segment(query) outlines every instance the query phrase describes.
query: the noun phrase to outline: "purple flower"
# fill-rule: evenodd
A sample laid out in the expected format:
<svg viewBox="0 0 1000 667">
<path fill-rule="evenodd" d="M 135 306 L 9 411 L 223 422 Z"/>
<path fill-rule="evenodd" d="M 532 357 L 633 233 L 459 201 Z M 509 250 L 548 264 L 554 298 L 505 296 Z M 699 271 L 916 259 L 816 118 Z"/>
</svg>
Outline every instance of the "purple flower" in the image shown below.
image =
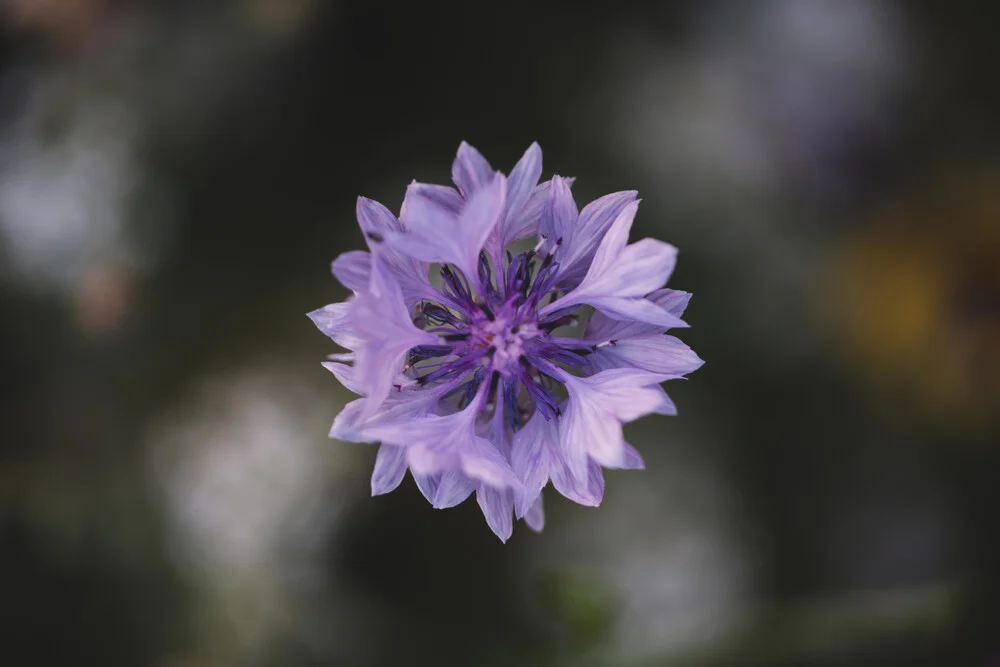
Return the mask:
<svg viewBox="0 0 1000 667">
<path fill-rule="evenodd" d="M 549 480 L 560 494 L 582 505 L 599 506 L 604 494 L 603 468 L 642 469 L 642 457 L 623 439 L 622 425 L 652 413 L 677 414 L 660 383 L 693 372 L 704 362 L 666 329 L 688 326 L 680 319 L 691 295 L 663 287 L 675 266 L 676 248 L 651 238 L 628 244 L 628 235 L 639 204 L 635 192 L 612 193 L 578 209 L 570 190 L 572 180 L 558 177 L 540 184 L 541 149 L 533 143 L 508 176 L 494 170 L 479 152 L 463 142 L 452 167 L 455 187 L 411 183 L 398 218 L 379 203 L 359 197 L 356 213 L 370 250 L 344 253 L 333 262 L 333 274 L 354 294 L 344 303 L 334 304 L 309 314 L 317 326 L 347 352 L 333 355 L 324 365 L 351 391 L 360 395 L 337 416 L 329 435 L 350 442 L 380 442 L 371 487 L 375 495 L 395 490 L 409 469 L 423 495 L 437 508 L 453 507 L 474 493 L 491 529 L 504 541 L 512 534 L 514 516 L 540 531 L 544 522 L 541 493 Z"/>
</svg>

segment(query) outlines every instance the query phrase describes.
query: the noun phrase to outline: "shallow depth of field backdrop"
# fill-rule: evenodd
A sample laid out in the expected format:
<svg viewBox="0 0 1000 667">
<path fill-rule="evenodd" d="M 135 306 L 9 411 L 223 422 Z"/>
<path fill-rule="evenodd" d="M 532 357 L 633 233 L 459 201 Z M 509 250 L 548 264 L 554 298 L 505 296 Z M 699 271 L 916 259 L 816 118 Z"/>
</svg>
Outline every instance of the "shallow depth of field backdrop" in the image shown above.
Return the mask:
<svg viewBox="0 0 1000 667">
<path fill-rule="evenodd" d="M 723 667 L 745 665 L 989 667 L 1000 663 L 1000 543 L 1000 111 L 998 5 L 970 1 L 771 0 L 640 3 L 411 3 L 304 0 L 5 0 L 0 15 L 0 664 L 190 667 L 356 665 Z M 448 512 L 431 510 L 409 479 L 389 497 L 367 497 L 374 447 L 327 441 L 328 425 L 349 396 L 319 364 L 334 348 L 304 314 L 345 296 L 328 272 L 332 258 L 363 243 L 354 219 L 354 198 L 362 193 L 397 209 L 410 179 L 445 183 L 455 149 L 464 138 L 506 172 L 533 139 L 543 146 L 545 173 L 577 176 L 577 201 L 635 187 L 643 198 L 634 235 L 659 237 L 681 248 L 671 287 L 694 292 L 683 337 L 708 363 L 689 380 L 666 384 L 681 415 L 647 418 L 625 430 L 647 461 L 647 472 L 610 472 L 604 506 L 585 509 L 548 494 L 548 526 L 539 536 L 520 524 L 506 547 L 491 534 L 472 500 Z"/>
</svg>

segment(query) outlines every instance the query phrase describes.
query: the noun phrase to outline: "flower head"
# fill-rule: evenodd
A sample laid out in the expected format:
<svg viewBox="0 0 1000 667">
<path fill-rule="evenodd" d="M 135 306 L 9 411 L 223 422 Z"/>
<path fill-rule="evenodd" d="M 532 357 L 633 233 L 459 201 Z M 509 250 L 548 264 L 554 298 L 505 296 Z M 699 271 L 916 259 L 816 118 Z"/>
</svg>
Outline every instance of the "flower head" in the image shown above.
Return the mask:
<svg viewBox="0 0 1000 667">
<path fill-rule="evenodd" d="M 409 185 L 399 218 L 378 203 L 359 197 L 358 218 L 371 252 L 348 251 L 333 262 L 333 273 L 354 296 L 309 314 L 318 327 L 348 352 L 331 356 L 326 365 L 358 399 L 347 405 L 334 422 L 330 437 L 357 442 L 381 442 L 372 479 L 373 495 L 393 491 L 409 469 L 422 493 L 437 508 L 454 506 L 474 492 L 491 528 L 504 541 L 511 535 L 514 515 L 540 531 L 544 521 L 540 493 L 549 480 L 561 494 L 581 504 L 598 506 L 604 494 L 603 468 L 643 468 L 642 458 L 622 437 L 622 425 L 651 413 L 676 414 L 660 383 L 695 371 L 703 362 L 666 329 L 687 326 L 680 318 L 691 295 L 663 288 L 675 264 L 676 248 L 652 238 L 628 245 L 628 235 L 639 204 L 635 192 L 615 192 L 578 209 L 570 190 L 572 179 L 556 177 L 540 185 L 541 149 L 533 143 L 508 176 L 494 170 L 478 151 L 463 142 L 451 170 L 455 187 L 415 183 Z"/>
</svg>

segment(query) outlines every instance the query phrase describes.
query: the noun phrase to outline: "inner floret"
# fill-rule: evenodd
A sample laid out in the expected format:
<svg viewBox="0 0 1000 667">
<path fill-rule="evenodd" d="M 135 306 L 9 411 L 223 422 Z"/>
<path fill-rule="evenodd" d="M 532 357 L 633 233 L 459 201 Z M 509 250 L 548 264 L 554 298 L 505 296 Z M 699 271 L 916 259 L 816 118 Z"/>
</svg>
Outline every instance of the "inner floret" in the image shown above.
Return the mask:
<svg viewBox="0 0 1000 667">
<path fill-rule="evenodd" d="M 482 409 L 504 410 L 509 423 L 516 430 L 536 408 L 548 418 L 558 415 L 562 383 L 556 379 L 562 371 L 579 372 L 586 364 L 589 347 L 584 343 L 552 335 L 554 330 L 575 323 L 575 317 L 567 312 L 555 312 L 541 318 L 538 311 L 557 297 L 557 265 L 551 254 L 540 258 L 533 250 L 515 256 L 507 252 L 505 265 L 495 270 L 485 253 L 481 255 L 478 274 L 472 281 L 455 267 L 446 264 L 440 268 L 441 282 L 439 301 L 422 301 L 414 311 L 414 324 L 438 336 L 438 344 L 412 348 L 409 353 L 407 372 L 421 386 L 449 384 L 447 396 L 458 396 L 458 407 L 464 407 L 476 396 L 484 397 Z M 489 392 L 478 391 L 484 382 L 489 383 Z"/>
</svg>

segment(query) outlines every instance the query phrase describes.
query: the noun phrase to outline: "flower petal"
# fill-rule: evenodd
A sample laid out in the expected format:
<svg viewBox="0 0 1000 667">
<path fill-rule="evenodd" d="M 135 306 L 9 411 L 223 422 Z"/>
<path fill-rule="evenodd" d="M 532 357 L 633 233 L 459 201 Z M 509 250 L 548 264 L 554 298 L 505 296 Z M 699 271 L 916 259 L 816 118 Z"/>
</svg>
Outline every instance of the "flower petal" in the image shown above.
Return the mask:
<svg viewBox="0 0 1000 667">
<path fill-rule="evenodd" d="M 654 239 L 644 239 L 626 246 L 630 229 L 638 206 L 638 201 L 632 201 L 625 206 L 608 231 L 597 250 L 587 274 L 577 288 L 542 309 L 542 315 L 577 305 L 588 304 L 616 317 L 634 319 L 662 325 L 666 327 L 675 326 L 679 319 L 642 297 L 664 285 L 674 268 L 677 251 L 673 246 Z"/>
<path fill-rule="evenodd" d="M 350 323 L 365 343 L 356 351 L 355 376 L 362 393 L 369 398 L 370 404 L 366 411 L 367 416 L 371 416 L 388 395 L 392 385 L 401 371 L 408 350 L 419 345 L 431 345 L 437 342 L 437 336 L 415 327 L 404 303 L 399 286 L 392 274 L 376 265 L 372 274 L 371 293 L 360 293 L 353 302 L 350 312 Z"/>
<path fill-rule="evenodd" d="M 539 235 L 544 237 L 547 242 L 545 250 L 550 253 L 558 244 L 565 243 L 571 236 L 579 215 L 577 207 L 572 195 L 567 179 L 554 175 L 550 183 L 548 200 L 540 218 L 539 227 Z"/>
<path fill-rule="evenodd" d="M 566 498 L 581 505 L 594 507 L 599 506 L 602 501 L 605 487 L 604 483 L 603 472 L 600 465 L 590 460 L 586 466 L 585 475 L 582 481 L 575 479 L 568 467 L 564 467 L 553 469 L 552 482 L 555 489 Z"/>
<path fill-rule="evenodd" d="M 601 242 L 608 230 L 625 208 L 637 199 L 637 191 L 624 191 L 609 194 L 587 204 L 580 212 L 579 217 L 572 229 L 569 238 L 565 239 L 556 259 L 560 265 L 560 283 L 578 283 L 585 275 Z"/>
<path fill-rule="evenodd" d="M 386 238 L 388 245 L 400 252 L 420 261 L 454 264 L 472 281 L 478 274 L 479 256 L 487 239 L 501 217 L 506 195 L 506 180 L 502 174 L 497 174 L 493 180 L 470 195 L 460 214 L 456 216 L 429 198 L 416 194 L 406 199 L 408 203 L 404 215 L 405 232 L 389 234 Z"/>
<path fill-rule="evenodd" d="M 363 345 L 362 339 L 358 334 L 352 324 L 350 314 L 352 304 L 350 300 L 346 302 L 331 304 L 309 313 L 308 316 L 321 331 L 333 340 L 336 344 L 349 350 L 355 351 Z"/>
<path fill-rule="evenodd" d="M 624 450 L 625 454 L 623 459 L 624 463 L 621 469 L 634 470 L 645 470 L 645 464 L 641 455 L 633 446 L 626 442 L 624 444 Z"/>
<path fill-rule="evenodd" d="M 365 251 L 351 251 L 342 254 L 335 259 L 331 266 L 332 273 L 343 286 L 355 292 L 360 292 L 366 290 L 370 281 L 371 265 L 372 258 L 370 253 Z"/>
<path fill-rule="evenodd" d="M 540 220 L 549 203 L 552 181 L 547 181 L 537 185 L 521 209 L 510 219 L 506 220 L 507 227 L 511 230 L 508 234 L 511 243 L 537 234 L 539 230 Z M 565 178 L 561 179 L 568 189 L 575 180 L 574 178 Z"/>
<path fill-rule="evenodd" d="M 663 390 L 656 384 L 664 378 L 658 375 L 633 369 L 612 369 L 581 378 L 565 374 L 559 379 L 563 381 L 569 394 L 565 411 L 560 421 L 560 439 L 563 456 L 570 472 L 577 482 L 585 482 L 588 474 L 587 468 L 590 460 L 610 468 L 623 468 L 627 462 L 621 425 L 645 415 L 666 410 Z"/>
<path fill-rule="evenodd" d="M 467 199 L 477 190 L 489 183 L 493 178 L 495 172 L 481 153 L 463 140 L 460 145 L 455 159 L 452 166 L 452 179 L 463 195 Z"/>
<path fill-rule="evenodd" d="M 386 442 L 407 447 L 408 463 L 415 474 L 428 475 L 451 471 L 460 471 L 470 478 L 495 488 L 511 488 L 520 490 L 520 482 L 501 453 L 487 440 L 475 434 L 475 420 L 479 408 L 475 399 L 470 406 L 459 412 L 449 415 L 428 415 L 419 419 L 403 419 L 366 425 L 365 434 Z"/>
<path fill-rule="evenodd" d="M 421 183 L 413 181 L 407 189 L 401 209 L 401 217 L 407 218 L 408 201 L 413 197 L 421 197 L 431 201 L 438 207 L 456 216 L 458 215 L 466 203 L 460 193 L 452 187 L 439 185 Z"/>
<path fill-rule="evenodd" d="M 362 389 L 355 376 L 355 368 L 346 364 L 330 361 L 326 362 L 321 362 L 322 366 L 334 374 L 344 387 L 356 394 L 362 394 Z"/>
<path fill-rule="evenodd" d="M 386 241 L 388 237 L 402 233 L 405 227 L 387 208 L 378 202 L 364 197 L 358 197 L 356 209 L 359 224 L 373 253 L 373 260 L 385 266 L 394 276 L 399 285 L 405 304 L 411 307 L 420 300 L 430 297 L 436 294 L 427 277 L 428 267 L 421 262 L 406 255 L 391 247 Z"/>
<path fill-rule="evenodd" d="M 536 532 L 540 532 L 544 529 L 545 519 L 544 506 L 542 496 L 539 496 L 529 510 L 524 516 L 524 521 L 530 528 Z"/>
<path fill-rule="evenodd" d="M 588 322 L 583 339 L 596 344 L 612 340 L 620 340 L 632 337 L 641 337 L 663 333 L 667 327 L 642 321 L 627 319 L 615 319 L 599 311 L 594 313 Z M 649 294 L 645 300 L 653 303 L 675 318 L 681 317 L 691 297 L 690 293 L 664 288 Z M 678 326 L 687 327 L 686 323 L 677 319 Z"/>
<path fill-rule="evenodd" d="M 532 225 L 537 226 L 541 211 L 534 219 L 520 215 L 535 190 L 542 171 L 542 153 L 538 143 L 532 143 L 510 173 L 508 180 L 506 201 L 500 223 L 495 230 L 491 240 L 495 257 L 510 244 L 533 234 Z"/>
<path fill-rule="evenodd" d="M 482 484 L 477 491 L 477 501 L 491 530 L 505 543 L 511 536 L 513 529 L 513 493 L 509 490 L 498 490 Z"/>
<path fill-rule="evenodd" d="M 366 430 L 379 424 L 388 424 L 422 419 L 436 410 L 441 396 L 448 390 L 447 386 L 432 389 L 404 389 L 391 392 L 374 413 L 369 408 L 370 401 L 363 398 L 348 403 L 335 418 L 329 437 L 347 442 L 377 442 L 380 438 Z"/>
<path fill-rule="evenodd" d="M 405 475 L 407 469 L 405 448 L 384 444 L 379 447 L 371 480 L 371 488 L 373 496 L 385 494 L 390 492 L 397 488 Z"/>
<path fill-rule="evenodd" d="M 542 490 L 550 478 L 550 468 L 564 465 L 559 456 L 559 434 L 556 420 L 547 420 L 541 413 L 536 412 L 521 429 L 514 434 L 511 457 L 511 466 L 523 485 L 523 492 L 516 497 L 516 508 L 518 518 L 524 517 L 540 495 Z"/>
<path fill-rule="evenodd" d="M 414 478 L 420 491 L 435 509 L 445 509 L 456 506 L 468 498 L 475 489 L 475 483 L 456 470 L 432 475 L 422 475 L 414 474 Z"/>
<path fill-rule="evenodd" d="M 597 349 L 590 357 L 591 362 L 597 367 L 604 369 L 625 367 L 639 369 L 662 375 L 667 379 L 680 378 L 700 368 L 704 363 L 692 349 L 673 336 L 659 334 L 648 337 L 620 339 L 613 345 L 606 345 Z"/>
<path fill-rule="evenodd" d="M 647 299 L 632 297 L 620 297 L 612 295 L 600 296 L 591 296 L 583 294 L 572 300 L 592 306 L 600 312 L 610 317 L 619 319 L 629 322 L 636 322 L 649 325 L 659 331 L 664 331 L 668 329 L 686 327 L 686 323 L 659 306 Z M 562 306 L 562 300 L 556 300 L 555 304 Z M 567 298 L 575 296 L 571 292 Z"/>
</svg>

